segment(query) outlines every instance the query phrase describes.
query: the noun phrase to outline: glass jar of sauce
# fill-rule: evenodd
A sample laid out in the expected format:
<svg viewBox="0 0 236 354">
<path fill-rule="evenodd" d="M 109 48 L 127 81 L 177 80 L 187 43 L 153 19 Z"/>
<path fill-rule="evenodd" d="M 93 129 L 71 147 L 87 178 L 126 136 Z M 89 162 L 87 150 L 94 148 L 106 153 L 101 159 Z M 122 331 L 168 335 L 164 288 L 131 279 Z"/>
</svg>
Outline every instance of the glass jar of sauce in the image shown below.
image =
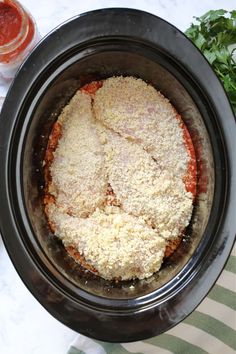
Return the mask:
<svg viewBox="0 0 236 354">
<path fill-rule="evenodd" d="M 13 78 L 18 68 L 24 59 L 37 42 L 39 39 L 38 31 L 34 20 L 30 14 L 16 1 L 12 0 L 0 0 L 0 76 L 8 81 Z"/>
</svg>

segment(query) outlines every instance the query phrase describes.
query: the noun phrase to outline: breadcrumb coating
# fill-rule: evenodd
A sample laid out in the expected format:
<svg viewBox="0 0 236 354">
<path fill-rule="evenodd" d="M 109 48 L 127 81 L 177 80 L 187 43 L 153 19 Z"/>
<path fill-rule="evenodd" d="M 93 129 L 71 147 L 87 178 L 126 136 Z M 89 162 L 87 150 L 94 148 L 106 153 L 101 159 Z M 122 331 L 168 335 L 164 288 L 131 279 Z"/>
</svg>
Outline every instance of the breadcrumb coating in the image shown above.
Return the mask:
<svg viewBox="0 0 236 354">
<path fill-rule="evenodd" d="M 61 129 L 54 152 L 50 149 L 51 158 L 46 175 L 48 196 L 45 200 L 45 211 L 52 229 L 61 240 L 70 254 L 86 267 L 106 279 L 117 279 L 124 280 L 138 278 L 147 278 L 160 269 L 166 250 L 170 253 L 172 241 L 176 246 L 180 236 L 190 220 L 193 206 L 193 194 L 186 190 L 185 182 L 191 157 L 185 145 L 181 119 L 167 99 L 144 81 L 131 77 L 112 77 L 92 86 L 92 91 L 83 89 L 78 91 L 60 115 L 56 124 L 60 124 Z"/>
</svg>

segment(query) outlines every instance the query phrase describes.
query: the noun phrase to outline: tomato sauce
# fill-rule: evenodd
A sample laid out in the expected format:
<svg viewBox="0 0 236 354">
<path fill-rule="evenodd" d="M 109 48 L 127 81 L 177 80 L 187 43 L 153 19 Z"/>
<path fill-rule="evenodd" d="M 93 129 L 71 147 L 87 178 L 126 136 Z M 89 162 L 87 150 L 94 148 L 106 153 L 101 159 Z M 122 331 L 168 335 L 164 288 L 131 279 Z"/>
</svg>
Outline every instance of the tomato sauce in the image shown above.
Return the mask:
<svg viewBox="0 0 236 354">
<path fill-rule="evenodd" d="M 45 158 L 45 173 L 47 181 L 50 181 L 51 179 L 49 171 L 49 168 L 52 162 L 54 157 L 53 153 L 54 153 L 57 147 L 59 139 L 61 138 L 62 132 L 62 128 L 60 123 L 59 122 L 55 122 L 52 129 L 51 134 L 50 134 L 48 143 Z"/>
<path fill-rule="evenodd" d="M 94 81 L 90 83 L 83 86 L 80 90 L 83 92 L 85 92 L 92 95 L 95 94 L 98 89 L 102 87 L 103 83 L 102 81 Z"/>
<path fill-rule="evenodd" d="M 190 160 L 188 163 L 188 170 L 187 174 L 184 179 L 185 185 L 187 191 L 192 193 L 193 197 L 197 196 L 196 195 L 196 189 L 197 173 L 197 169 L 195 152 L 191 137 L 187 128 L 185 124 L 183 123 L 182 122 L 181 127 L 183 130 L 184 142 L 190 158 Z"/>
<path fill-rule="evenodd" d="M 5 0 L 4 2 L 0 2 L 0 47 L 6 46 L 10 46 L 0 52 L 0 63 L 8 63 L 17 58 L 29 45 L 32 41 L 34 37 L 35 33 L 35 26 L 33 21 L 26 11 L 17 4 L 10 0 Z"/>
<path fill-rule="evenodd" d="M 16 7 L 6 2 L 0 2 L 0 46 L 6 45 L 17 37 L 20 31 L 22 23 L 22 17 L 20 13 Z"/>
</svg>

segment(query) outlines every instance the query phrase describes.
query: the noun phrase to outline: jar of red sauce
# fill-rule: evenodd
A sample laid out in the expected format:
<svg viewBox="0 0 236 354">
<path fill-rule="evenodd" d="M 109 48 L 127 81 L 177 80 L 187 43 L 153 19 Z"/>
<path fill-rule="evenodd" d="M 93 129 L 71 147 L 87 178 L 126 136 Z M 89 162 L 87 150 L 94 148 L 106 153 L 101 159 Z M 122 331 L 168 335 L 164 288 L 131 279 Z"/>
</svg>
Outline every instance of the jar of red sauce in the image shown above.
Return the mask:
<svg viewBox="0 0 236 354">
<path fill-rule="evenodd" d="M 9 79 L 13 78 L 18 68 L 24 59 L 37 42 L 39 39 L 38 31 L 34 20 L 30 14 L 16 1 L 12 0 L 0 0 L 0 76 L 5 79 Z"/>
</svg>

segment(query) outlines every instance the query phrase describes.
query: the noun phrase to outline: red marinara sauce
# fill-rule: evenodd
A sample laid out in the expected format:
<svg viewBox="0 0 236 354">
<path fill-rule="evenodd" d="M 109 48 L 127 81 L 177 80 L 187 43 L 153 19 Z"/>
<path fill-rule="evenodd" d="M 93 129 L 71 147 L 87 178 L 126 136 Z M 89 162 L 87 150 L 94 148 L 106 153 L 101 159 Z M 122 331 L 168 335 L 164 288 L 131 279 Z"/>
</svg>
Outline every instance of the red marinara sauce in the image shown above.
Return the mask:
<svg viewBox="0 0 236 354">
<path fill-rule="evenodd" d="M 20 13 L 15 6 L 9 5 L 9 3 L 5 2 L 0 2 L 0 46 L 6 45 L 6 44 L 10 42 L 17 37 L 20 32 L 21 27 L 22 23 L 22 17 Z"/>
<path fill-rule="evenodd" d="M 180 125 L 183 131 L 184 143 L 189 155 L 190 159 L 188 163 L 188 169 L 187 174 L 184 179 L 185 185 L 187 192 L 191 192 L 194 198 L 196 197 L 197 189 L 197 167 L 195 151 L 193 143 L 189 132 L 183 121 Z"/>
<path fill-rule="evenodd" d="M 81 89 L 82 92 L 85 92 L 92 95 L 95 94 L 98 89 L 102 87 L 103 83 L 103 81 L 99 80 L 101 81 L 92 81 L 91 83 L 84 85 Z"/>
<path fill-rule="evenodd" d="M 30 14 L 16 1 L 12 0 L 4 0 L 0 2 L 0 72 L 4 78 L 9 78 L 13 77 L 16 70 L 28 53 L 33 47 L 36 43 L 37 37 L 37 29 L 34 21 Z"/>
</svg>

